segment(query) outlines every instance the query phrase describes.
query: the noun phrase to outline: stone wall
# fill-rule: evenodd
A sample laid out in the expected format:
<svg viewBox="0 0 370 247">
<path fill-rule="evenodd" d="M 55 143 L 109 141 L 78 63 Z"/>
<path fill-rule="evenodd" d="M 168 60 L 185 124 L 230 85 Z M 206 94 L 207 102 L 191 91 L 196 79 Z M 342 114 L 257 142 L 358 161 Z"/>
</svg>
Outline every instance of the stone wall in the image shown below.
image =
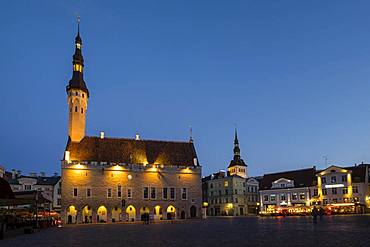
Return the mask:
<svg viewBox="0 0 370 247">
<path fill-rule="evenodd" d="M 201 205 L 202 201 L 201 190 L 201 167 L 182 168 L 178 167 L 150 168 L 144 167 L 139 165 L 130 169 L 119 166 L 110 166 L 76 165 L 62 164 L 62 221 L 67 224 L 69 213 L 67 209 L 73 205 L 77 211 L 76 217 L 73 213 L 73 218 L 72 222 L 82 223 L 86 218 L 87 213 L 92 222 L 97 222 L 98 218 L 98 208 L 103 205 L 107 211 L 107 221 L 112 222 L 112 212 L 115 211 L 115 221 L 128 221 L 126 211 L 131 206 L 135 208 L 136 213 L 135 220 L 140 220 L 141 216 L 140 211 L 143 207 L 147 207 L 151 218 L 162 219 L 167 219 L 167 208 L 172 205 L 177 212 L 173 215 L 177 218 L 191 218 L 191 206 L 196 218 L 201 217 Z M 143 187 L 149 187 L 149 198 L 150 196 L 150 187 L 156 188 L 156 199 L 143 199 Z M 175 188 L 175 199 L 170 199 L 170 191 L 168 191 L 168 199 L 163 199 L 162 187 L 171 188 Z M 187 199 L 181 199 L 181 188 L 187 188 Z M 161 208 L 162 214 L 159 218 L 159 209 L 156 216 L 154 217 L 154 209 L 157 205 Z M 132 198 L 128 198 L 127 191 L 128 187 L 132 189 Z M 118 196 L 118 186 L 122 187 L 122 193 L 121 197 Z M 84 214 L 82 212 L 86 205 L 90 211 Z M 91 189 L 91 196 L 87 197 L 87 188 Z M 107 193 L 109 187 L 111 190 L 111 196 L 109 199 Z M 74 196 L 74 188 L 77 188 L 77 197 Z M 117 219 L 116 212 L 120 212 L 119 219 Z"/>
</svg>

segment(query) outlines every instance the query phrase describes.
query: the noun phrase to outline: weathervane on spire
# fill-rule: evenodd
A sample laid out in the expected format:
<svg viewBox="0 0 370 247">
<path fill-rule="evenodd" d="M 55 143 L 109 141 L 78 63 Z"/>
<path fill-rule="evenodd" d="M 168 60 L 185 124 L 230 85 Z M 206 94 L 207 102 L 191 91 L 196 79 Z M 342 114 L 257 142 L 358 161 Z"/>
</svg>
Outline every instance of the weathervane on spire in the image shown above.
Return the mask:
<svg viewBox="0 0 370 247">
<path fill-rule="evenodd" d="M 80 15 L 77 14 L 77 18 L 78 28 L 78 34 L 80 30 Z"/>
</svg>

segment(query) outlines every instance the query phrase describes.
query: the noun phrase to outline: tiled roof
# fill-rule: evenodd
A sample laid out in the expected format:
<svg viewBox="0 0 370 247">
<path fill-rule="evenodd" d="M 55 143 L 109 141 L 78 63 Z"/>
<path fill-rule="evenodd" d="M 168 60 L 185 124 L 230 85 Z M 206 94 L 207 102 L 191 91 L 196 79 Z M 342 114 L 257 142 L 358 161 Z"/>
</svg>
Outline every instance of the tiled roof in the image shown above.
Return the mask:
<svg viewBox="0 0 370 247">
<path fill-rule="evenodd" d="M 307 187 L 312 186 L 314 181 L 315 181 L 315 169 L 313 168 L 307 168 L 309 169 L 305 169 L 289 171 L 277 173 L 269 174 L 265 174 L 262 179 L 261 183 L 260 190 L 266 190 L 271 189 L 272 185 L 273 182 L 281 178 L 285 178 L 290 180 L 294 180 L 294 187 Z"/>
<path fill-rule="evenodd" d="M 54 176 L 50 177 L 37 177 L 37 185 L 53 185 L 53 187 L 56 183 L 57 184 L 61 177 L 59 176 Z"/>
<path fill-rule="evenodd" d="M 194 158 L 197 158 L 196 152 L 192 142 L 159 141 L 157 140 L 139 140 L 123 138 L 111 138 L 85 137 L 79 142 L 71 142 L 69 139 L 66 147 L 66 151 L 70 151 L 70 160 L 85 161 L 108 162 L 125 163 L 140 164 L 144 163 L 149 164 L 174 165 L 184 165 L 189 166 L 194 165 Z"/>
<path fill-rule="evenodd" d="M 344 169 L 351 170 L 352 172 L 352 182 L 357 183 L 361 183 L 365 182 L 366 168 L 366 166 L 353 166 L 351 167 L 344 167 Z"/>
</svg>

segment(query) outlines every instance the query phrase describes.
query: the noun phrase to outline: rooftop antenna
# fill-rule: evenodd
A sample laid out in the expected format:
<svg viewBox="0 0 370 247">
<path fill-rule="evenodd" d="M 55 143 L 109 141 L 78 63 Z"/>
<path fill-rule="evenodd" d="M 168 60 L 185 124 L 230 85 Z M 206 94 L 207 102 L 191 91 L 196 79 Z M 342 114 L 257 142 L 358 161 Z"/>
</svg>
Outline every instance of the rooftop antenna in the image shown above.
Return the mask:
<svg viewBox="0 0 370 247">
<path fill-rule="evenodd" d="M 323 155 L 322 157 L 324 158 L 325 164 L 325 169 L 328 165 L 328 155 Z"/>
</svg>

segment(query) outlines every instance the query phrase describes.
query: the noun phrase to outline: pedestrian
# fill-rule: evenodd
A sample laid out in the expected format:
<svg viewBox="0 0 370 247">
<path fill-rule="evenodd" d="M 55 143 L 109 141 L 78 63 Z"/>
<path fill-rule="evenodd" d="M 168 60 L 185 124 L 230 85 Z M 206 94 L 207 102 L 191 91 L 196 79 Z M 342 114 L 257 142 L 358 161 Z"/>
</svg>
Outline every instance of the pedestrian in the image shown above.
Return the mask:
<svg viewBox="0 0 370 247">
<path fill-rule="evenodd" d="M 325 213 L 323 208 L 321 207 L 319 208 L 319 212 L 320 222 L 323 218 L 324 213 Z"/>
<path fill-rule="evenodd" d="M 313 222 L 314 223 L 315 223 L 316 225 L 317 221 L 318 210 L 315 205 L 312 210 Z"/>
</svg>

